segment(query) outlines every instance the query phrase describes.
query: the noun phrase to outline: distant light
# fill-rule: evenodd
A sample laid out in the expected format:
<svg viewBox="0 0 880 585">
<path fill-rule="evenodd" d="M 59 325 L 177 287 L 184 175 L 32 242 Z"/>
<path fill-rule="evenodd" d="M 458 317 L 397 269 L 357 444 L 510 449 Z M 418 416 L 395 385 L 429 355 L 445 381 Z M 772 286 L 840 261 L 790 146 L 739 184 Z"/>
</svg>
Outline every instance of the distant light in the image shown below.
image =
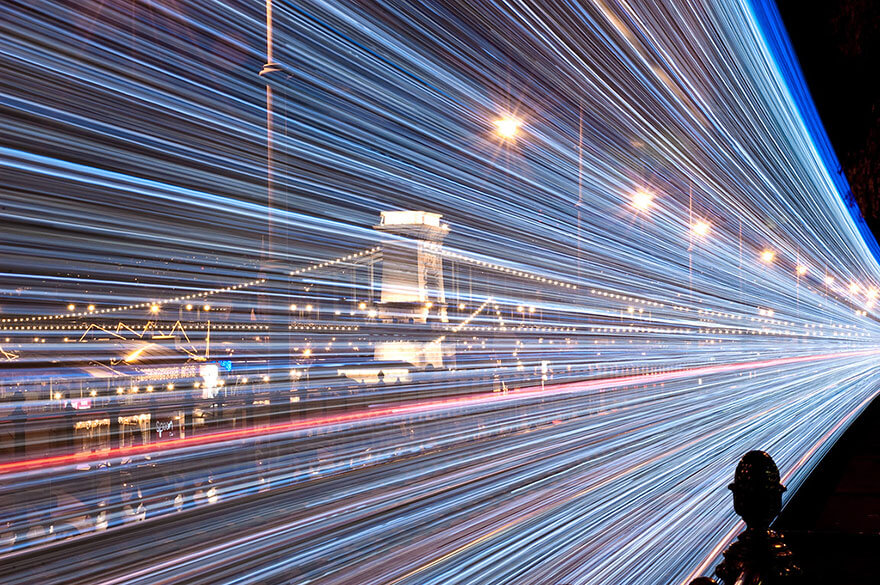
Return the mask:
<svg viewBox="0 0 880 585">
<path fill-rule="evenodd" d="M 510 139 L 515 137 L 521 124 L 520 121 L 512 117 L 504 117 L 495 121 L 496 131 L 499 136 L 505 139 Z"/>
<path fill-rule="evenodd" d="M 524 306 L 521 305 L 517 307 L 517 311 L 520 312 L 524 312 L 525 310 Z"/>
<path fill-rule="evenodd" d="M 90 311 L 90 312 L 95 310 L 95 306 L 90 304 L 89 306 L 88 304 L 87 310 Z"/>
<path fill-rule="evenodd" d="M 824 281 L 826 285 L 830 285 L 833 284 L 834 280 L 834 277 L 832 276 L 826 276 L 824 280 Z"/>
<path fill-rule="evenodd" d="M 536 307 L 529 307 L 529 313 L 534 313 L 536 309 L 534 308 Z"/>
<path fill-rule="evenodd" d="M 853 294 L 857 294 L 860 290 L 860 286 L 856 283 L 851 283 L 849 289 L 849 291 Z"/>
<path fill-rule="evenodd" d="M 174 384 L 172 383 L 170 383 L 166 385 L 167 390 L 173 390 L 174 388 Z"/>
<path fill-rule="evenodd" d="M 150 307 L 150 311 L 153 313 L 158 313 L 160 309 L 159 305 L 158 305 L 155 304 Z"/>
<path fill-rule="evenodd" d="M 465 308 L 465 304 L 463 303 L 459 303 L 458 308 L 460 310 L 464 310 Z"/>
<path fill-rule="evenodd" d="M 313 308 L 311 304 L 307 305 L 306 304 L 305 310 L 308 311 L 312 311 Z"/>
<path fill-rule="evenodd" d="M 631 203 L 634 208 L 640 211 L 644 211 L 648 210 L 652 203 L 653 199 L 653 194 L 643 190 L 639 190 L 633 194 Z"/>
<path fill-rule="evenodd" d="M 74 311 L 75 309 L 75 305 L 73 304 L 68 304 L 67 306 L 67 310 L 70 311 Z"/>
<path fill-rule="evenodd" d="M 364 302 L 360 302 L 358 306 L 359 309 L 361 310 L 365 310 L 366 308 L 366 303 Z"/>
<path fill-rule="evenodd" d="M 153 387 L 152 385 L 148 385 L 146 388 L 147 393 L 148 392 L 152 392 L 154 388 Z"/>
<path fill-rule="evenodd" d="M 762 251 L 760 256 L 762 261 L 766 263 L 770 263 L 774 261 L 776 253 L 770 249 Z"/>
<path fill-rule="evenodd" d="M 140 389 L 136 386 L 132 387 L 130 388 L 131 393 L 137 393 L 139 390 Z"/>
<path fill-rule="evenodd" d="M 711 227 L 709 223 L 704 221 L 697 221 L 692 225 L 692 229 L 693 233 L 699 236 L 706 236 L 709 232 Z"/>
<path fill-rule="evenodd" d="M 60 392 L 56 392 L 54 395 L 54 397 L 56 400 L 60 400 L 62 398 L 62 394 Z"/>
<path fill-rule="evenodd" d="M 211 307 L 209 304 L 205 304 L 203 307 L 203 310 L 206 311 L 210 311 Z"/>
<path fill-rule="evenodd" d="M 796 273 L 800 276 L 804 276 L 807 272 L 807 267 L 803 265 L 798 265 L 796 269 Z"/>
<path fill-rule="evenodd" d="M 377 315 L 377 311 L 373 309 L 371 309 L 368 313 L 368 317 L 373 318 L 375 318 Z"/>
<path fill-rule="evenodd" d="M 116 390 L 117 394 L 122 394 L 124 392 L 124 388 L 120 386 L 119 388 L 118 386 Z"/>
<path fill-rule="evenodd" d="M 307 349 L 309 348 L 303 350 L 302 354 L 304 357 L 308 357 L 312 354 L 311 349 Z"/>
<path fill-rule="evenodd" d="M 878 296 L 878 292 L 876 288 L 871 288 L 866 291 L 866 296 L 870 299 L 874 299 Z"/>
<path fill-rule="evenodd" d="M 93 397 L 95 397 L 97 395 L 97 391 L 95 390 L 91 390 L 90 392 L 90 396 Z"/>
<path fill-rule="evenodd" d="M 192 310 L 193 306 L 192 304 L 187 304 L 185 307 L 186 310 L 188 311 Z"/>
<path fill-rule="evenodd" d="M 268 375 L 264 375 L 262 378 L 263 382 L 269 383 L 268 382 L 270 381 L 270 377 Z"/>
</svg>

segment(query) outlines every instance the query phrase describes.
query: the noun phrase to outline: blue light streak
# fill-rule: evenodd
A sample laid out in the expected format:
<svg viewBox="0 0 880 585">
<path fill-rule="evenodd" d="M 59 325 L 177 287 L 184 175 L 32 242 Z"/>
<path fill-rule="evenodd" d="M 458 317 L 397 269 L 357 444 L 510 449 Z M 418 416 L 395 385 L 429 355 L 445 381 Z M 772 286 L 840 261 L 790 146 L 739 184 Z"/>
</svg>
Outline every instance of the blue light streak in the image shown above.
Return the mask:
<svg viewBox="0 0 880 585">
<path fill-rule="evenodd" d="M 791 494 L 877 392 L 877 245 L 844 197 L 848 192 L 773 5 L 765 1 L 536 3 L 532 2 L 274 2 L 276 72 L 257 76 L 265 57 L 263 5 L 243 2 L 58 1 L 0 6 L 1 103 L 7 144 L 0 149 L 7 237 L 0 241 L 0 417 L 4 421 L 0 470 L 0 579 L 5 583 L 150 583 L 495 584 L 678 583 L 707 572 L 738 526 L 725 489 L 739 455 L 757 447 L 773 454 Z M 267 210 L 265 81 L 273 84 L 276 127 L 272 210 Z"/>
</svg>

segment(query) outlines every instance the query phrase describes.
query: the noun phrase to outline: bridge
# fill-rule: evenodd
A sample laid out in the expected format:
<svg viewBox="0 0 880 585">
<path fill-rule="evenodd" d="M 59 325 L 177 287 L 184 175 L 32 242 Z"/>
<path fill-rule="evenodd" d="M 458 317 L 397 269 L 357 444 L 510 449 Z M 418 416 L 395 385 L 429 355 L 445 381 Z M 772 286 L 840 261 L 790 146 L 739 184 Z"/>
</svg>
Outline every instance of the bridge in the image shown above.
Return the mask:
<svg viewBox="0 0 880 585">
<path fill-rule="evenodd" d="M 379 3 L 249 3 L 118 2 L 4 6 L 3 67 L 21 78 L 2 92 L 15 140 L 0 149 L 7 230 L 0 310 L 0 571 L 3 583 L 505 583 L 683 583 L 710 572 L 742 526 L 723 494 L 737 459 L 751 448 L 771 452 L 791 496 L 877 393 L 878 245 L 859 219 L 772 2 L 593 2 L 579 6 L 484 2 Z"/>
</svg>

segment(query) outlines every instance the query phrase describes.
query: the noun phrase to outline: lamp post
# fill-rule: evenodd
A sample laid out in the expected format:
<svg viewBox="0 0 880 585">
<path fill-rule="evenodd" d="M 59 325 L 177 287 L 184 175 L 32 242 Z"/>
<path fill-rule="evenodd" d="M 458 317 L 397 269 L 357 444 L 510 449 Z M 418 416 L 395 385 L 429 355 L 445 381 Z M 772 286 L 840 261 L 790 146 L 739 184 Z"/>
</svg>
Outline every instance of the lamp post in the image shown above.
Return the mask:
<svg viewBox="0 0 880 585">
<path fill-rule="evenodd" d="M 274 33 L 273 4 L 272 0 L 266 0 L 266 61 L 259 73 L 266 83 L 266 232 L 262 239 L 260 269 L 261 277 L 270 283 L 269 276 L 274 272 L 281 273 L 274 256 L 280 253 L 286 258 L 288 251 L 288 237 L 284 226 L 279 247 L 277 240 L 275 209 L 286 209 L 286 202 L 279 197 L 279 189 L 280 183 L 277 179 L 276 120 L 275 88 L 273 84 L 279 76 L 286 76 L 281 66 L 274 60 Z M 265 337 L 267 374 L 271 372 L 274 351 L 273 344 L 280 339 L 286 340 L 285 352 L 289 357 L 291 341 L 288 317 L 284 319 L 283 328 L 287 333 L 279 335 L 273 331 L 274 318 L 272 307 L 273 300 L 270 294 L 263 294 L 258 302 L 265 317 L 269 317 L 270 325 Z M 287 278 L 287 292 L 290 297 L 290 279 Z"/>
</svg>

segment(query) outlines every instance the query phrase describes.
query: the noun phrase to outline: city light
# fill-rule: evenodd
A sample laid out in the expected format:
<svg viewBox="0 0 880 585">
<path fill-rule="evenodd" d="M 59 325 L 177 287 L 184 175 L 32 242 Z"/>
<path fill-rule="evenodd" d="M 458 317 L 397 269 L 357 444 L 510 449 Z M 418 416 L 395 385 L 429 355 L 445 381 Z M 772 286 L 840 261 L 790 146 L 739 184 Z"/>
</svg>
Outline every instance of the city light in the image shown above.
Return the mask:
<svg viewBox="0 0 880 585">
<path fill-rule="evenodd" d="M 769 250 L 762 251 L 760 256 L 762 261 L 765 263 L 772 263 L 775 259 L 776 255 L 775 251 Z"/>
<path fill-rule="evenodd" d="M 798 265 L 796 268 L 796 272 L 798 276 L 804 276 L 807 272 L 807 267 L 803 265 Z"/>
</svg>

